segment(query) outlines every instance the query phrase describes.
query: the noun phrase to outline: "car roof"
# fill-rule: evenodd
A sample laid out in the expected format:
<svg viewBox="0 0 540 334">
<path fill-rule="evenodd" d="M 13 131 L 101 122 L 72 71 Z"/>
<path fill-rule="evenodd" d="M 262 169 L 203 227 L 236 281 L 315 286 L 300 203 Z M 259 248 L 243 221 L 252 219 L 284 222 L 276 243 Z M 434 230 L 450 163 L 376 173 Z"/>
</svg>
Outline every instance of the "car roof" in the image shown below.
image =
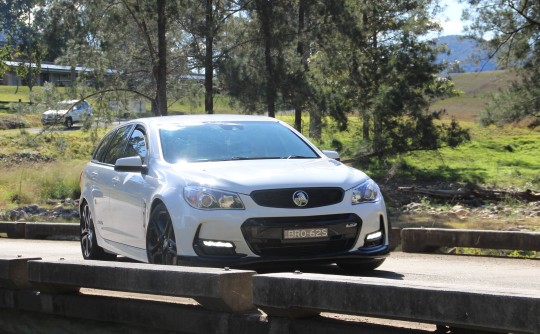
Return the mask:
<svg viewBox="0 0 540 334">
<path fill-rule="evenodd" d="M 179 123 L 193 123 L 216 122 L 244 122 L 248 121 L 269 122 L 280 122 L 277 119 L 265 116 L 249 115 L 221 114 L 200 114 L 198 115 L 181 115 L 167 116 L 143 118 L 133 120 L 130 122 L 140 123 L 144 123 L 148 125 L 155 126 Z"/>
<path fill-rule="evenodd" d="M 75 99 L 73 100 L 63 100 L 58 103 L 65 103 L 74 104 L 80 101 L 81 101 L 81 100 Z M 84 100 L 82 100 L 82 101 L 86 101 Z"/>
</svg>

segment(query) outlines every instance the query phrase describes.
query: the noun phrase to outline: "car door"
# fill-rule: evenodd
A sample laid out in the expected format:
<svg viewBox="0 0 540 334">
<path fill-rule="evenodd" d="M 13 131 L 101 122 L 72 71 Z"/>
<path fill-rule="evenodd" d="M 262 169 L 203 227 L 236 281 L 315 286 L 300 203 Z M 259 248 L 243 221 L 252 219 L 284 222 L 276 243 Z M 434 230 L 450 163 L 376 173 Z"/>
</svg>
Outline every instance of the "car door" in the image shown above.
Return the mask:
<svg viewBox="0 0 540 334">
<path fill-rule="evenodd" d="M 146 201 L 148 197 L 153 191 L 154 185 L 152 177 L 140 172 L 116 172 L 114 184 L 111 189 L 110 198 L 111 218 L 114 222 L 115 226 L 114 233 L 114 240 L 120 243 L 143 249 L 146 247 L 145 233 L 145 214 L 147 205 Z M 142 162 L 146 164 L 148 152 L 147 139 L 145 130 L 140 124 L 132 132 L 127 143 L 126 150 L 121 157 L 128 157 L 139 156 Z"/>
<path fill-rule="evenodd" d="M 118 173 L 114 171 L 114 164 L 118 158 L 122 157 L 126 147 L 129 136 L 133 128 L 132 124 L 120 127 L 114 133 L 107 148 L 100 158 L 99 164 L 96 165 L 92 172 L 93 182 L 94 187 L 100 191 L 102 197 L 98 204 L 95 204 L 95 215 L 96 227 L 102 237 L 109 240 L 116 241 L 116 237 L 119 233 L 118 230 L 120 227 L 118 223 L 114 218 L 112 214 L 111 201 L 111 193 L 119 181 Z"/>
<path fill-rule="evenodd" d="M 88 164 L 84 171 L 85 175 L 84 176 L 90 190 L 95 228 L 97 229 L 101 229 L 104 217 L 108 216 L 109 205 L 108 194 L 104 188 L 105 184 L 104 175 L 107 174 L 110 167 L 108 167 L 103 163 L 103 159 L 114 136 L 115 132 L 113 131 L 106 134 L 99 144 L 95 151 L 90 164 Z"/>
<path fill-rule="evenodd" d="M 81 109 L 82 111 L 81 105 L 80 103 L 76 103 L 71 109 L 67 115 L 68 116 L 70 116 L 73 122 L 77 122 L 80 121 Z"/>
</svg>

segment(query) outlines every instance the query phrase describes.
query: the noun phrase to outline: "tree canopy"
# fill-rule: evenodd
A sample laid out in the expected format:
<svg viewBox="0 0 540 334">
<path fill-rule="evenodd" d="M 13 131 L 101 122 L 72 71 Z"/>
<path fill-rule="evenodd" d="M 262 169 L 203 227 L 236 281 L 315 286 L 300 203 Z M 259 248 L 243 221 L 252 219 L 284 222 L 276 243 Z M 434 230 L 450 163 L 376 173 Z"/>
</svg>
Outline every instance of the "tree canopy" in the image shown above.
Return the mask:
<svg viewBox="0 0 540 334">
<path fill-rule="evenodd" d="M 73 67 L 82 65 L 94 69 L 94 89 L 105 92 L 130 90 L 151 100 L 154 115 L 167 115 L 169 102 L 187 93 L 182 78 L 195 72 L 204 75 L 203 89 L 206 113 L 214 113 L 213 100 L 216 94 L 226 94 L 247 113 L 264 113 L 272 117 L 284 110 L 294 110 L 296 129 L 302 129 L 302 115 L 309 115 L 309 137 L 321 139 L 321 130 L 327 116 L 336 120 L 340 131 L 347 128 L 350 114 L 359 114 L 363 122 L 362 132 L 358 134 L 359 155 L 382 156 L 410 150 L 433 149 L 446 145 L 454 146 L 466 139 L 466 133 L 455 123 L 449 126 L 436 121 L 444 111 L 428 111 L 431 102 L 455 93 L 451 82 L 439 77 L 442 67 L 435 63 L 438 47 L 424 36 L 439 29 L 433 18 L 439 8 L 438 0 L 424 0 L 410 1 L 372 0 L 360 2 L 353 0 L 216 0 L 194 1 L 164 0 L 121 0 L 116 2 L 88 0 L 21 0 L 35 12 L 44 13 L 32 25 L 37 36 L 48 45 L 46 56 L 61 64 Z M 2 2 L 6 13 L 13 9 Z M 16 21 L 25 19 L 11 15 Z"/>
<path fill-rule="evenodd" d="M 509 89 L 495 96 L 493 100 L 483 113 L 481 120 L 483 124 L 504 124 L 525 121 L 531 128 L 540 125 L 540 11 L 540 5 L 539 1 L 523 0 L 467 0 L 468 5 L 473 9 L 464 13 L 464 17 L 472 21 L 467 30 L 470 34 L 490 47 L 493 55 L 498 61 L 501 66 L 508 68 L 516 68 L 521 79 L 513 83 Z"/>
</svg>

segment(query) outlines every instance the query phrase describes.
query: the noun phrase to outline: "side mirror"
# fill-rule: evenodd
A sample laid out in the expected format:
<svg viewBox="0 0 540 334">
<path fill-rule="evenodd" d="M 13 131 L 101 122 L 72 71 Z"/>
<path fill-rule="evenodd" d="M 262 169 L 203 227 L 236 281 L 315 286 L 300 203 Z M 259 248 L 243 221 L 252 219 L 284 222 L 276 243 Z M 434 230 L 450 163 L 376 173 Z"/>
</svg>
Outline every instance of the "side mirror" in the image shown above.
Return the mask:
<svg viewBox="0 0 540 334">
<path fill-rule="evenodd" d="M 115 161 L 114 170 L 120 172 L 133 172 L 146 173 L 148 169 L 146 165 L 143 164 L 141 159 L 140 156 L 133 156 L 129 157 L 121 158 Z"/>
<path fill-rule="evenodd" d="M 339 161 L 340 161 L 340 156 L 338 152 L 334 151 L 326 150 L 322 150 L 323 154 L 329 158 L 332 159 Z"/>
</svg>

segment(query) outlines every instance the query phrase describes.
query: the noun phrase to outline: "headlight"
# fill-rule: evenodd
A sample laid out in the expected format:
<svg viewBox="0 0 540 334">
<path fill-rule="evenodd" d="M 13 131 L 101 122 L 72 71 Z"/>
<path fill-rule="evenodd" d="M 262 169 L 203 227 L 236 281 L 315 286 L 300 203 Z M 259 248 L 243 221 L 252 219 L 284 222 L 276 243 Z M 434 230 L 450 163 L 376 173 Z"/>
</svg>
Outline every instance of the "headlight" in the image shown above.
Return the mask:
<svg viewBox="0 0 540 334">
<path fill-rule="evenodd" d="M 184 198 L 191 206 L 197 209 L 209 210 L 230 209 L 243 210 L 244 206 L 238 194 L 199 186 L 188 186 L 184 188 Z"/>
<path fill-rule="evenodd" d="M 353 205 L 368 202 L 376 202 L 379 198 L 379 188 L 373 180 L 370 179 L 352 189 L 351 202 Z"/>
</svg>

